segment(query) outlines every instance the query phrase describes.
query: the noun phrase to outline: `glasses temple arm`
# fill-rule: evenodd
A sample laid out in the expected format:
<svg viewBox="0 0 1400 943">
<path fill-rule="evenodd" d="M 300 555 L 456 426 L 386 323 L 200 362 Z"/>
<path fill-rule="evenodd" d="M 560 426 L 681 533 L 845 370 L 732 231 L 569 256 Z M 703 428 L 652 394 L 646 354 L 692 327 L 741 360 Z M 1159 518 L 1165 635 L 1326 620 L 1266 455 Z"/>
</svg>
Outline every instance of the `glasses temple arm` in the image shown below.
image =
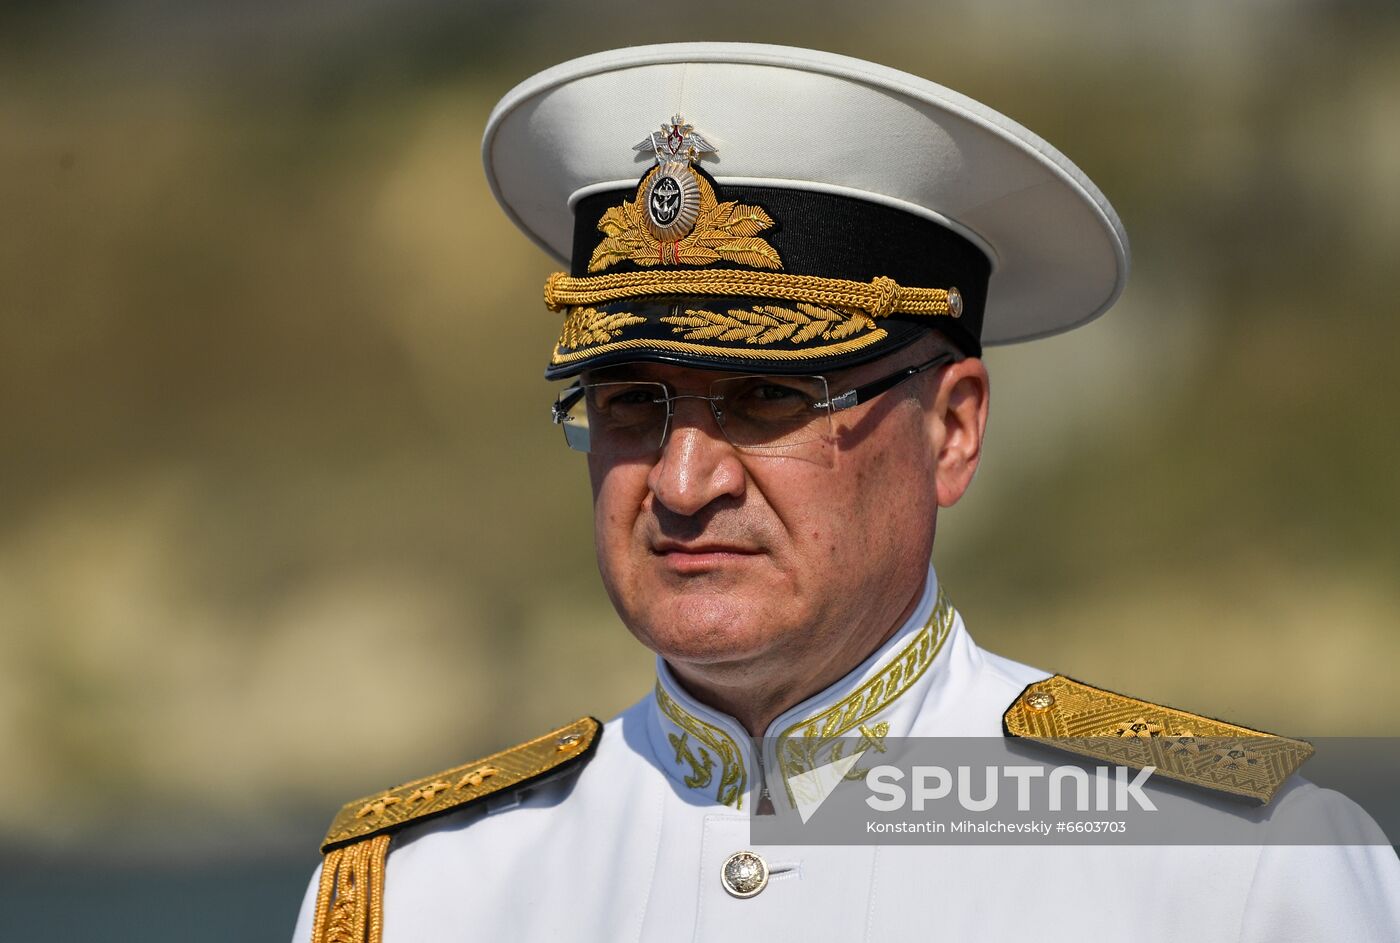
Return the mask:
<svg viewBox="0 0 1400 943">
<path fill-rule="evenodd" d="M 909 367 L 890 375 L 844 392 L 830 398 L 829 404 L 833 412 L 844 410 L 868 401 L 910 378 L 922 372 L 954 362 L 957 358 L 953 353 L 944 352 L 923 363 Z"/>
<path fill-rule="evenodd" d="M 551 419 L 556 424 L 562 423 L 572 407 L 585 394 L 581 385 L 574 384 L 562 392 L 557 400 L 551 407 Z"/>
</svg>

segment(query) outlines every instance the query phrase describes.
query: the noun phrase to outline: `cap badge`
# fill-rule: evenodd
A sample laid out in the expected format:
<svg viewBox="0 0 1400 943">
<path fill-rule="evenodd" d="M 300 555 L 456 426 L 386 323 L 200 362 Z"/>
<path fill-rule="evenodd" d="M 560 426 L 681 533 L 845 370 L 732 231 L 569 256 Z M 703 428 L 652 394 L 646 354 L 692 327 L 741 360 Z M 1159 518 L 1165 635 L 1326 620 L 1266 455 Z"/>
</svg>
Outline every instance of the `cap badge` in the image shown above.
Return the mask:
<svg viewBox="0 0 1400 943">
<path fill-rule="evenodd" d="M 588 272 L 597 272 L 625 261 L 646 267 L 658 265 L 707 265 L 724 260 L 753 268 L 782 269 L 780 255 L 766 240 L 755 237 L 774 223 L 761 207 L 718 201 L 711 182 L 692 166 L 704 155 L 716 153 L 716 149 L 678 114 L 632 148 L 655 156 L 656 163 L 642 178 L 634 199 L 607 210 L 596 227 L 605 235 L 590 257 Z"/>
<path fill-rule="evenodd" d="M 634 150 L 655 152 L 658 167 L 644 193 L 645 220 L 653 236 L 660 242 L 674 242 L 688 235 L 693 229 L 700 212 L 700 195 L 696 175 L 689 165 L 703 154 L 716 152 L 714 148 L 679 115 L 674 115 L 669 124 L 663 123 L 660 130 L 634 146 Z"/>
</svg>

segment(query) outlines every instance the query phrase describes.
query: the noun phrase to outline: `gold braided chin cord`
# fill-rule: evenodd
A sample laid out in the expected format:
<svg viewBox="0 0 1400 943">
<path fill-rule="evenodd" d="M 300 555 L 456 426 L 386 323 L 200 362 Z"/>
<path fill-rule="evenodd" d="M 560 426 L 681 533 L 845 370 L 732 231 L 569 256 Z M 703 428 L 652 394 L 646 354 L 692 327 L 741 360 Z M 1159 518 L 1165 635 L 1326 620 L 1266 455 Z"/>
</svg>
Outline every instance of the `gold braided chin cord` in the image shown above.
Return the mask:
<svg viewBox="0 0 1400 943">
<path fill-rule="evenodd" d="M 332 850 L 324 856 L 311 939 L 312 943 L 381 943 L 383 924 L 383 889 L 385 864 L 390 836 L 381 834 L 354 844 Z"/>
<path fill-rule="evenodd" d="M 707 269 L 695 271 L 635 272 L 576 278 L 559 271 L 548 277 L 543 294 L 548 309 L 556 311 L 569 306 L 592 305 L 649 295 L 690 294 L 761 297 L 866 311 L 876 318 L 895 313 L 957 317 L 963 313 L 963 299 L 957 288 L 913 288 L 900 285 L 884 275 L 867 282 L 760 271 Z"/>
</svg>

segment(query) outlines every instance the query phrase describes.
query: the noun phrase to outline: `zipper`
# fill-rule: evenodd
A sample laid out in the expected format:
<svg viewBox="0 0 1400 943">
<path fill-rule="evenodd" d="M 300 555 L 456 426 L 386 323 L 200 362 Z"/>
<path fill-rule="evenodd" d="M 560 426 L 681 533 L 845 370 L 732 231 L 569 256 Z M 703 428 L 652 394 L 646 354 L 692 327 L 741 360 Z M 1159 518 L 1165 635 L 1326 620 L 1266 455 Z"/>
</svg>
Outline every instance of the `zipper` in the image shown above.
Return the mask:
<svg viewBox="0 0 1400 943">
<path fill-rule="evenodd" d="M 766 778 L 766 758 L 762 745 L 762 741 L 759 741 L 760 777 L 760 793 L 755 812 L 756 815 L 775 815 L 775 809 L 768 786 Z"/>
</svg>

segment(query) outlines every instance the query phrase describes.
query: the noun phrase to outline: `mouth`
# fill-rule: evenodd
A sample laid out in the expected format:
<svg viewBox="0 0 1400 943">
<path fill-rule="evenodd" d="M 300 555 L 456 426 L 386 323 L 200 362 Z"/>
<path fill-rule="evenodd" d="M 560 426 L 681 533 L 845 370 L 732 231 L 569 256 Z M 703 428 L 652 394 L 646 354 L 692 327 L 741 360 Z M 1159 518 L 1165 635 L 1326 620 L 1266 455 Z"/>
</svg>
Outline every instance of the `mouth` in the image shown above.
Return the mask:
<svg viewBox="0 0 1400 943">
<path fill-rule="evenodd" d="M 686 543 L 671 541 L 662 541 L 652 546 L 651 552 L 671 570 L 681 574 L 692 574 L 708 572 L 729 566 L 740 565 L 761 555 L 763 551 L 750 546 L 711 542 Z"/>
</svg>

